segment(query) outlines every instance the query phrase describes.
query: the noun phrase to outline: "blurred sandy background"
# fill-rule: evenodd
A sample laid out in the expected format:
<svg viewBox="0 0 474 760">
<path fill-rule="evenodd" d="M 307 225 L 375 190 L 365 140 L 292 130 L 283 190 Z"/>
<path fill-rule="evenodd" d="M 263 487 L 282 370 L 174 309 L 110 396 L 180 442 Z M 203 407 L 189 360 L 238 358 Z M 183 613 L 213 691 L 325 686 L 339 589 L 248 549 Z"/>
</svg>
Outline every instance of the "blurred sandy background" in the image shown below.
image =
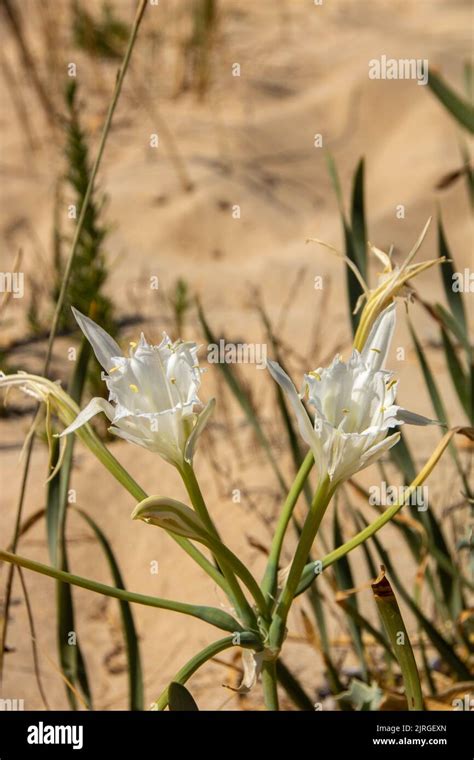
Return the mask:
<svg viewBox="0 0 474 760">
<path fill-rule="evenodd" d="M 109 197 L 104 218 L 114 226 L 107 247 L 111 274 L 107 288 L 121 317 L 138 316 L 148 338 L 158 341 L 162 330 L 174 331 L 167 298 L 180 275 L 199 296 L 215 333 L 232 341 L 262 341 L 253 288 L 258 287 L 267 310 L 295 354 L 290 363 L 298 380 L 303 370 L 328 362 L 337 349 L 348 351 L 350 336 L 343 266 L 324 250 L 304 243 L 312 235 L 342 247 L 340 220 L 322 150 L 312 145 L 317 132 L 336 159 L 346 197 L 357 160 L 365 155 L 367 210 L 370 240 L 386 251 L 393 242 L 397 258 L 407 252 L 440 201 L 447 232 L 459 268 L 469 265 L 471 235 L 467 194 L 461 181 L 442 193 L 433 189 L 440 178 L 460 165 L 457 127 L 428 90 L 413 81 L 370 81 L 367 61 L 377 57 L 425 58 L 459 89 L 463 62 L 470 52 L 472 15 L 469 2 L 432 0 L 364 0 L 326 0 L 320 7 L 307 0 L 222 1 L 211 56 L 209 90 L 201 101 L 192 90 L 178 93 L 183 41 L 188 33 L 187 3 L 163 1 L 147 10 L 100 171 L 99 186 Z M 25 299 L 12 300 L 2 323 L 2 348 L 25 335 L 30 281 L 47 277 L 51 260 L 55 185 L 64 165 L 61 131 L 51 129 L 7 25 L 2 25 L 0 269 L 9 270 L 19 246 L 24 249 Z M 265 557 L 252 543 L 268 545 L 270 521 L 279 503 L 275 480 L 242 416 L 225 391 L 215 365 L 203 377 L 202 399 L 218 393 L 219 410 L 196 458 L 197 472 L 221 532 L 253 570 L 262 571 Z M 218 592 L 164 533 L 128 520 L 134 503 L 80 444 L 76 447 L 73 481 L 78 503 L 92 514 L 111 539 L 129 589 L 192 602 L 223 604 Z M 52 100 L 60 104 L 68 62 L 76 62 L 83 123 L 95 147 L 112 92 L 117 62 L 93 60 L 71 44 L 68 2 L 16 1 L 39 76 Z M 127 708 L 117 602 L 75 589 L 79 637 L 87 660 L 97 708 Z M 209 627 L 168 613 L 135 606 L 134 613 L 142 643 L 147 701 L 151 701 L 190 655 L 218 636 Z M 15 582 L 3 697 L 24 698 L 26 709 L 43 709 L 32 672 L 31 648 L 21 588 Z M 34 610 L 43 677 L 51 707 L 66 708 L 65 689 L 55 668 L 54 582 L 28 572 L 26 576 Z M 21 468 L 18 456 L 30 417 L 1 419 L 1 545 L 6 546 L 12 534 Z M 179 496 L 183 490 L 170 466 L 140 449 L 117 441 L 112 450 L 148 492 Z M 260 695 L 240 700 L 220 686 L 238 683 L 238 673 L 218 663 L 206 666 L 191 682 L 191 690 L 203 708 L 251 706 Z M 407 361 L 391 363 L 400 375 L 400 404 L 433 415 L 408 339 L 401 305 L 395 346 L 406 346 Z M 289 456 L 274 424 L 273 389 L 267 373 L 245 366 L 241 369 L 286 474 L 291 472 Z M 73 515 L 68 527 L 71 566 L 76 573 L 110 582 L 101 552 Z M 321 685 L 321 656 L 305 643 L 289 642 L 285 658 L 311 690 Z M 43 506 L 47 451 L 36 444 L 24 515 Z M 415 304 L 411 312 L 435 371 L 444 372 L 442 356 L 431 342 L 436 332 Z M 15 366 L 39 371 L 46 344 L 39 342 L 17 350 L 9 360 Z M 20 543 L 21 554 L 48 562 L 43 523 Z M 432 483 L 433 495 L 446 494 L 446 508 L 453 498 L 451 462 L 446 457 Z M 35 148 L 30 145 L 5 78 L 5 63 L 21 92 Z M 417 460 L 423 461 L 437 439 L 437 432 L 409 432 Z M 172 162 L 164 119 L 194 189 L 185 193 Z M 52 376 L 66 378 L 70 368 L 65 356 L 71 338 L 57 340 Z M 416 283 L 432 299 L 443 299 L 439 273 L 435 268 Z M 186 321 L 183 337 L 203 342 L 193 310 Z M 132 19 L 134 3 L 113 0 L 112 7 L 123 21 Z M 433 225 L 419 258 L 436 257 L 436 237 Z M 454 423 L 463 421 L 448 383 L 447 402 Z M 293 613 L 291 634 L 303 634 L 300 615 Z M 385 531 L 386 545 L 397 551 L 397 534 Z M 234 504 L 230 496 L 234 487 L 243 489 L 242 504 Z M 120 335 L 125 344 L 137 334 L 138 324 Z M 325 277 L 323 291 L 313 289 L 316 275 Z M 396 219 L 396 205 L 406 206 L 406 219 Z M 150 148 L 150 134 L 159 133 L 160 147 Z M 150 290 L 149 278 L 159 276 L 160 290 Z M 240 63 L 241 77 L 232 77 L 233 63 Z M 149 574 L 152 560 L 159 562 L 159 574 Z M 231 216 L 234 204 L 240 205 L 241 219 Z M 81 3 L 96 13 L 100 2 Z M 225 654 L 222 659 L 239 666 L 239 660 Z M 63 231 L 70 225 L 64 206 Z M 221 462 L 221 473 L 212 466 L 213 458 Z M 334 635 L 339 635 L 335 610 Z"/>
</svg>

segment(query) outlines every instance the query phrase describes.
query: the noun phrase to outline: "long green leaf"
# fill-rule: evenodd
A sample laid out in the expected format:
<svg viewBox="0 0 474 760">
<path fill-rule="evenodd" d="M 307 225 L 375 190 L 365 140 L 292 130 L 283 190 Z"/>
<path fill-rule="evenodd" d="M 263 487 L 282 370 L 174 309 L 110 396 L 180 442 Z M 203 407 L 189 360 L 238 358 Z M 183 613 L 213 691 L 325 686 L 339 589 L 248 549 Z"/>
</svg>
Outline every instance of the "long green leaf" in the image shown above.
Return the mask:
<svg viewBox="0 0 474 760">
<path fill-rule="evenodd" d="M 439 214 L 437 227 L 438 239 L 438 253 L 440 258 L 444 257 L 445 260 L 440 269 L 446 298 L 453 316 L 465 335 L 467 335 L 467 325 L 465 311 L 461 293 L 454 290 L 455 274 L 456 272 L 452 255 L 448 245 L 441 216 Z"/>
<path fill-rule="evenodd" d="M 326 157 L 329 174 L 334 188 L 338 203 L 344 238 L 345 255 L 359 268 L 366 270 L 365 238 L 366 236 L 363 189 L 364 169 L 363 159 L 360 161 L 356 171 L 353 183 L 353 190 L 351 214 L 351 223 L 355 225 L 355 229 L 351 227 L 346 218 L 341 187 L 336 165 L 331 155 L 327 154 Z M 346 278 L 351 325 L 354 335 L 356 331 L 360 316 L 354 313 L 357 303 L 363 291 L 357 278 L 350 267 L 346 265 Z"/>
<path fill-rule="evenodd" d="M 446 424 L 449 424 L 448 416 L 439 390 L 428 363 L 426 356 L 413 328 L 409 320 L 409 328 L 425 382 L 428 390 L 435 413 L 440 421 Z M 463 483 L 466 493 L 471 492 L 455 446 L 452 442 L 449 446 L 449 451 L 458 471 Z M 445 315 L 452 319 L 451 315 L 443 309 Z M 442 309 L 439 304 L 436 309 Z"/>
<path fill-rule="evenodd" d="M 458 341 L 462 344 L 468 355 L 472 355 L 472 348 L 469 342 L 469 337 L 464 332 L 463 328 L 449 312 L 440 304 L 435 304 L 434 311 L 447 329 L 451 331 Z"/>
<path fill-rule="evenodd" d="M 129 693 L 129 710 L 143 710 L 144 704 L 142 671 L 139 645 L 132 613 L 129 602 L 120 599 L 119 603 L 128 665 Z M 111 546 L 104 533 L 94 520 L 84 511 L 79 508 L 75 508 L 76 512 L 85 520 L 94 533 L 103 551 L 109 566 L 114 584 L 118 588 L 125 589 L 125 585 Z"/>
<path fill-rule="evenodd" d="M 457 354 L 456 350 L 447 331 L 441 327 L 441 335 L 446 359 L 446 363 L 455 389 L 460 403 L 464 410 L 470 422 L 472 423 L 472 409 L 470 380 L 466 374 Z"/>
<path fill-rule="evenodd" d="M 365 172 L 364 159 L 361 158 L 357 167 L 353 182 L 351 213 L 351 222 L 353 241 L 358 267 L 363 279 L 367 282 L 367 231 L 365 215 L 364 184 L 364 176 Z"/>
<path fill-rule="evenodd" d="M 382 621 L 400 666 L 409 710 L 423 710 L 423 698 L 419 674 L 410 640 L 395 596 L 388 580 L 384 572 L 372 583 L 372 589 Z"/>
<path fill-rule="evenodd" d="M 415 349 L 416 353 L 435 413 L 439 421 L 446 424 L 448 423 L 447 414 L 439 391 L 430 368 L 424 351 L 419 341 L 410 321 L 409 328 Z"/>
<path fill-rule="evenodd" d="M 76 696 L 68 684 L 79 685 L 87 704 L 91 707 L 92 699 L 85 662 L 77 636 L 73 598 L 70 585 L 58 582 L 56 591 L 57 609 L 57 641 L 60 665 L 67 679 L 66 686 L 66 693 L 72 709 L 77 709 Z M 66 451 L 61 469 L 49 483 L 47 488 L 46 519 L 49 552 L 52 564 L 59 569 L 68 570 L 67 546 L 65 537 L 69 487 L 75 439 L 72 435 L 65 443 Z M 79 405 L 87 376 L 87 370 L 91 352 L 89 343 L 83 338 L 77 361 L 68 388 L 71 396 Z M 54 438 L 53 447 L 53 462 L 57 461 L 59 450 L 59 443 Z M 75 643 L 71 643 L 70 638 L 74 633 Z"/>
<path fill-rule="evenodd" d="M 277 677 L 280 683 L 283 687 L 296 706 L 305 711 L 313 711 L 315 706 L 294 675 L 279 657 L 276 664 Z"/>
<path fill-rule="evenodd" d="M 100 594 L 121 600 L 161 609 L 177 612 L 197 618 L 217 628 L 234 633 L 239 633 L 243 631 L 242 626 L 232 616 L 221 609 L 202 605 L 196 605 L 145 595 L 108 585 L 61 570 L 13 553 L 0 550 L 0 561 L 5 561 L 61 581 L 65 583 L 80 587 Z"/>
<path fill-rule="evenodd" d="M 430 640 L 441 656 L 460 680 L 470 680 L 470 670 L 455 652 L 451 643 L 444 638 L 426 616 L 422 612 L 416 603 L 408 593 L 401 582 L 387 553 L 375 533 L 372 537 L 382 562 L 385 565 L 398 592 L 422 626 L 427 636 Z"/>
<path fill-rule="evenodd" d="M 474 132 L 474 110 L 472 106 L 447 85 L 443 79 L 434 72 L 430 71 L 429 76 L 428 85 L 433 93 L 454 118 L 458 121 L 458 123 L 472 133 Z"/>
</svg>

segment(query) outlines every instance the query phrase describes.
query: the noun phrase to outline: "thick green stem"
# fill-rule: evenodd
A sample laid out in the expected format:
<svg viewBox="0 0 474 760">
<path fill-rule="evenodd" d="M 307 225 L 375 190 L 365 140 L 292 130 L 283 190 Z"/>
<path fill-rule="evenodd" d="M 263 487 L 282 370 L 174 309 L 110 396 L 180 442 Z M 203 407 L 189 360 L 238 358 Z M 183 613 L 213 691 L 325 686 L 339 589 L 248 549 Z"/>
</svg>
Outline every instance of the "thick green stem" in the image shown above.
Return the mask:
<svg viewBox="0 0 474 760">
<path fill-rule="evenodd" d="M 79 587 L 107 596 L 130 602 L 172 611 L 198 618 L 223 630 L 238 633 L 243 630 L 240 624 L 226 612 L 217 608 L 209 607 L 178 602 L 157 597 L 144 595 L 111 586 L 63 571 L 6 551 L 0 550 L 0 561 L 5 561 L 10 563 Z"/>
<path fill-rule="evenodd" d="M 206 543 L 209 548 L 218 559 L 221 565 L 225 565 L 227 567 L 240 578 L 252 595 L 262 616 L 269 621 L 270 615 L 270 611 L 266 600 L 257 582 L 246 566 L 243 563 L 222 541 L 210 537 Z"/>
<path fill-rule="evenodd" d="M 172 680 L 183 685 L 201 666 L 221 652 L 234 646 L 239 646 L 254 649 L 258 651 L 262 647 L 261 643 L 255 635 L 245 632 L 236 637 L 236 635 L 223 638 L 211 644 L 190 659 L 176 675 Z M 152 706 L 151 709 L 157 711 L 162 711 L 167 707 L 169 698 L 168 693 L 169 687 L 166 687 L 159 697 Z"/>
<path fill-rule="evenodd" d="M 276 608 L 269 633 L 269 643 L 271 648 L 277 651 L 281 648 L 285 634 L 287 617 L 297 589 L 314 540 L 334 490 L 327 475 L 319 484 L 310 509 L 304 524 L 300 538 L 286 582 Z"/>
<path fill-rule="evenodd" d="M 277 688 L 277 675 L 276 662 L 273 660 L 269 661 L 264 661 L 262 669 L 262 682 L 265 705 L 266 709 L 272 711 L 279 711 L 279 706 Z"/>
<path fill-rule="evenodd" d="M 309 451 L 300 467 L 283 506 L 276 528 L 265 572 L 262 583 L 262 590 L 268 601 L 272 599 L 276 593 L 277 583 L 277 578 L 280 556 L 286 532 L 298 499 L 314 463 L 314 456 L 311 450 Z"/>
<path fill-rule="evenodd" d="M 216 527 L 210 516 L 192 465 L 185 462 L 182 466 L 178 468 L 189 496 L 194 507 L 201 520 L 210 534 L 221 540 Z"/>
<path fill-rule="evenodd" d="M 191 501 L 194 508 L 212 537 L 222 545 L 218 532 L 209 514 L 198 482 L 192 466 L 185 462 L 179 470 Z M 257 619 L 241 588 L 236 576 L 227 559 L 224 560 L 220 559 L 220 568 L 228 586 L 228 594 L 240 617 L 248 627 L 254 629 L 258 627 Z"/>
<path fill-rule="evenodd" d="M 379 517 L 349 540 L 326 555 L 323 559 L 312 562 L 305 566 L 297 591 L 298 595 L 309 587 L 319 573 L 337 561 L 370 538 L 386 524 L 393 519 L 408 501 L 411 494 L 427 479 L 456 433 L 465 434 L 463 428 L 453 428 L 445 434 L 438 444 L 428 460 L 413 481 L 404 491 L 402 498 L 393 505 L 387 508 Z"/>
</svg>

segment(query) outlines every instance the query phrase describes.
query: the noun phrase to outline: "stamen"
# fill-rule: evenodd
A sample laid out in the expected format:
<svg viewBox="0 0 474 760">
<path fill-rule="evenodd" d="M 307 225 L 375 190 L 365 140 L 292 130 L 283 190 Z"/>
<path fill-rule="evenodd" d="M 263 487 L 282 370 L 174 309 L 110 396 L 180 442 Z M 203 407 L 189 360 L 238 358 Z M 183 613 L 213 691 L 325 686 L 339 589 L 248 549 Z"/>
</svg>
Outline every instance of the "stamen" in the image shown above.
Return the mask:
<svg viewBox="0 0 474 760">
<path fill-rule="evenodd" d="M 119 366 L 115 366 L 111 368 L 108 372 L 110 374 L 114 372 L 119 370 L 120 368 Z"/>
<path fill-rule="evenodd" d="M 132 349 L 136 348 L 137 344 L 137 342 L 135 341 L 131 341 L 129 344 L 129 345 Z"/>
<path fill-rule="evenodd" d="M 319 381 L 321 381 L 321 376 L 315 371 L 311 371 L 307 374 L 312 377 L 313 377 Z"/>
<path fill-rule="evenodd" d="M 129 387 L 134 393 L 138 393 L 139 389 L 138 389 L 137 385 L 133 384 L 130 384 Z"/>
<path fill-rule="evenodd" d="M 342 411 L 342 413 L 347 414 L 349 414 L 350 410 L 347 408 L 343 408 Z"/>
<path fill-rule="evenodd" d="M 386 387 L 387 390 L 389 390 L 398 382 L 396 378 L 392 378 L 388 383 Z"/>
<path fill-rule="evenodd" d="M 373 347 L 370 350 L 377 353 L 381 353 L 381 350 L 377 348 Z"/>
</svg>

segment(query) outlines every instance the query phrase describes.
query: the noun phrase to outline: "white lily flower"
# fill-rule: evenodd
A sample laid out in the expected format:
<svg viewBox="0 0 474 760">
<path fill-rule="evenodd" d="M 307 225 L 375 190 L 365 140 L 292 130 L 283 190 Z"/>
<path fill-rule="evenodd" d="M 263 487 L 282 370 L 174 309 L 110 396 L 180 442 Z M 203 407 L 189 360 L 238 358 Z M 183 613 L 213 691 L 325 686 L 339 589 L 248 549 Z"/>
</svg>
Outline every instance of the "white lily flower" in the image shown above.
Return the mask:
<svg viewBox="0 0 474 760">
<path fill-rule="evenodd" d="M 197 438 L 204 428 L 214 407 L 213 399 L 198 414 L 195 410 L 196 406 L 203 408 L 197 395 L 202 371 L 199 367 L 197 355 L 198 348 L 195 343 L 177 341 L 173 343 L 165 333 L 162 342 L 157 346 L 149 344 L 142 333 L 139 343 L 130 344 L 129 357 L 124 356 L 119 346 L 109 334 L 90 319 L 73 308 L 74 315 L 81 329 L 91 345 L 98 360 L 106 372 L 101 373 L 109 391 L 109 400 L 93 398 L 61 435 L 66 435 L 78 429 L 99 412 L 104 412 L 111 422 L 110 431 L 119 437 L 158 453 L 167 461 L 180 467 L 186 462 L 191 463 Z"/>
<path fill-rule="evenodd" d="M 434 421 L 409 412 L 395 404 L 397 381 L 384 367 L 396 321 L 395 304 L 391 304 L 377 318 L 362 351 L 354 349 L 348 363 L 344 363 L 338 354 L 328 368 L 320 368 L 305 375 L 303 392 L 299 395 L 289 377 L 276 362 L 268 361 L 270 373 L 286 393 L 296 415 L 302 437 L 313 451 L 320 478 L 328 475 L 333 483 L 341 482 L 373 463 L 399 441 L 400 433 L 387 434 L 390 429 L 405 423 L 420 425 L 430 424 Z M 302 402 L 302 397 L 307 397 L 316 412 L 313 425 Z"/>
</svg>

